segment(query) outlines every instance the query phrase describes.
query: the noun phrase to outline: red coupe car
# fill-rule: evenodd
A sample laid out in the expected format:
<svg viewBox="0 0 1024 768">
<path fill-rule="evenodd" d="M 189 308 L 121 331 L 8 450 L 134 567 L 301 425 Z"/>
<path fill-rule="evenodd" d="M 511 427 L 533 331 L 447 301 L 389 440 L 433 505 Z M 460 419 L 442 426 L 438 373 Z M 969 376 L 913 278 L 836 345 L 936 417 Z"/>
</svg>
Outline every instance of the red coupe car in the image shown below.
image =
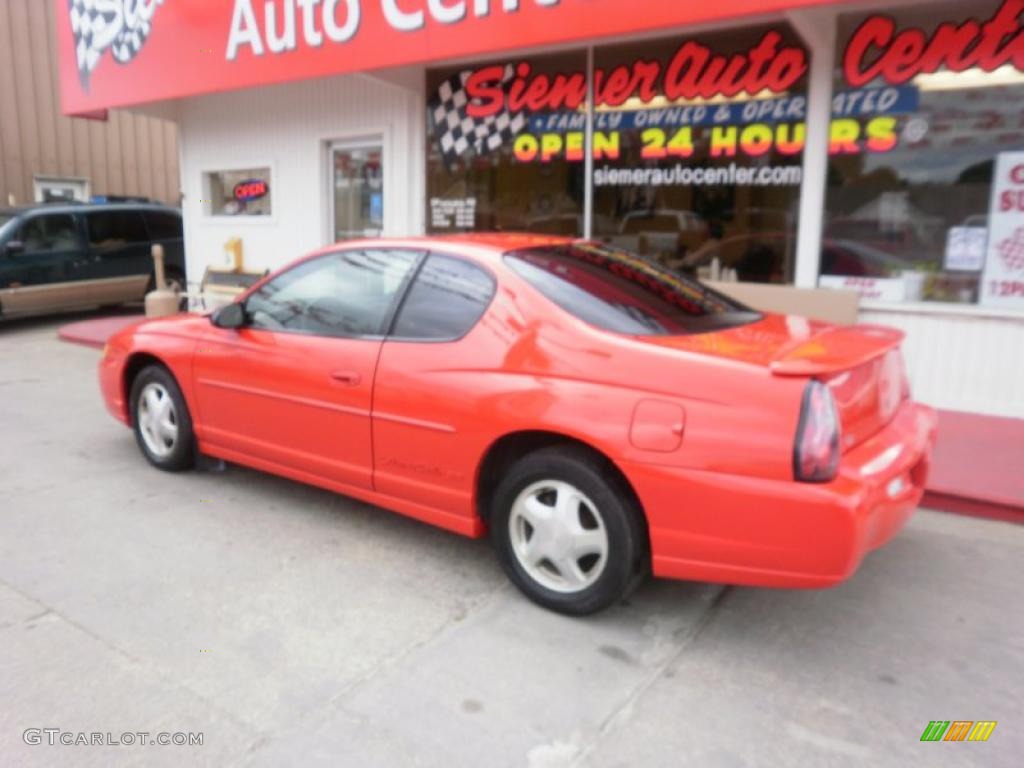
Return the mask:
<svg viewBox="0 0 1024 768">
<path fill-rule="evenodd" d="M 849 578 L 866 553 L 898 532 L 921 499 L 936 431 L 935 412 L 912 401 L 899 349 L 900 332 L 872 326 L 838 327 L 794 317 L 761 314 L 651 261 L 605 245 L 546 236 L 483 235 L 377 240 L 334 245 L 281 269 L 211 316 L 183 315 L 138 323 L 111 338 L 99 367 L 107 408 L 132 429 L 147 461 L 164 470 L 186 470 L 201 453 L 330 489 L 468 536 L 490 535 L 503 567 L 523 593 L 546 607 L 569 614 L 591 613 L 621 599 L 644 575 L 764 586 L 819 587 Z"/>
</svg>

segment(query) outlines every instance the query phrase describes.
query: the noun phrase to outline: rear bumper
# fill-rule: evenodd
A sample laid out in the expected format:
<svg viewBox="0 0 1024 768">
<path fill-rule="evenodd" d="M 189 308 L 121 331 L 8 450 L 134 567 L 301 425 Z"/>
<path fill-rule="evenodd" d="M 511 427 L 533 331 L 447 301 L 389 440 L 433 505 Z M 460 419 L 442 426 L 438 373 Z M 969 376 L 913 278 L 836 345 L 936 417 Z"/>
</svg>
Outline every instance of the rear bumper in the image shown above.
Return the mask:
<svg viewBox="0 0 1024 768">
<path fill-rule="evenodd" d="M 817 587 L 833 585 L 851 576 L 868 552 L 883 545 L 901 529 L 921 500 L 928 475 L 938 422 L 933 409 L 907 401 L 885 429 L 844 455 L 838 477 L 830 483 L 816 485 L 632 463 L 623 465 L 645 508 L 649 524 L 654 575 L 670 578 L 777 587 Z"/>
</svg>

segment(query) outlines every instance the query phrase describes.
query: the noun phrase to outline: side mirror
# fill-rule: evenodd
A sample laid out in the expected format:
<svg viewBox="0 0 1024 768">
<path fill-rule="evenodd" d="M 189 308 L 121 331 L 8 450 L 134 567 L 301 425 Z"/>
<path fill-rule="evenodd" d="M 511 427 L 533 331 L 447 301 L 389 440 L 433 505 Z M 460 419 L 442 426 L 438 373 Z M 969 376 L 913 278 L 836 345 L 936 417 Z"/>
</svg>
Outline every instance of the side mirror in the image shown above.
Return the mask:
<svg viewBox="0 0 1024 768">
<path fill-rule="evenodd" d="M 245 308 L 241 302 L 235 302 L 222 307 L 214 312 L 211 318 L 212 324 L 219 328 L 230 329 L 238 329 L 245 326 L 247 320 Z"/>
<path fill-rule="evenodd" d="M 24 253 L 25 249 L 24 243 L 19 240 L 11 240 L 6 244 L 5 249 L 6 254 L 12 256 L 20 255 Z"/>
</svg>

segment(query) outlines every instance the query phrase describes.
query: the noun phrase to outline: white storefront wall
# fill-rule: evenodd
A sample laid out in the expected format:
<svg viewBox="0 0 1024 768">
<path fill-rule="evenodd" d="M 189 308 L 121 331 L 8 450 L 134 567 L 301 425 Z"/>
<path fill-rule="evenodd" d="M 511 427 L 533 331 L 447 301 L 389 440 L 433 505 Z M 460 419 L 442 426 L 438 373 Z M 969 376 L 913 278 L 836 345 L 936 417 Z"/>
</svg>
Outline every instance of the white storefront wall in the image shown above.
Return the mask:
<svg viewBox="0 0 1024 768">
<path fill-rule="evenodd" d="M 272 269 L 331 242 L 330 184 L 327 146 L 334 141 L 381 136 L 384 150 L 384 235 L 421 235 L 425 230 L 426 121 L 423 67 L 412 67 L 379 75 L 355 74 L 188 99 L 176 105 L 169 115 L 180 123 L 182 184 L 189 276 L 198 282 L 207 266 L 223 264 L 223 246 L 230 237 L 242 238 L 247 270 Z M 864 304 L 861 321 L 894 326 L 906 330 L 905 355 L 917 399 L 940 408 L 1024 418 L 1024 313 L 938 304 L 899 306 Z M 211 217 L 205 213 L 203 179 L 208 171 L 270 166 L 274 212 L 268 217 Z M 785 17 L 804 37 L 815 63 L 811 77 L 808 147 L 823 146 L 831 96 L 831 71 L 834 60 L 834 34 L 814 34 L 834 22 L 833 12 L 810 11 Z M 796 271 L 796 284 L 809 288 L 816 284 L 824 189 L 825 151 L 806 152 Z"/>
<path fill-rule="evenodd" d="M 224 260 L 224 245 L 230 237 L 242 239 L 246 270 L 274 269 L 331 241 L 331 179 L 328 150 L 331 142 L 380 137 L 383 142 L 383 229 L 385 236 L 421 233 L 424 228 L 425 121 L 424 116 L 423 69 L 391 73 L 385 78 L 359 74 L 341 76 L 188 99 L 177 106 L 176 117 L 180 125 L 181 169 L 188 275 L 193 282 L 199 282 L 207 266 L 220 266 Z M 221 217 L 207 215 L 203 175 L 212 171 L 250 168 L 270 167 L 272 212 L 268 217 L 243 216 Z"/>
</svg>

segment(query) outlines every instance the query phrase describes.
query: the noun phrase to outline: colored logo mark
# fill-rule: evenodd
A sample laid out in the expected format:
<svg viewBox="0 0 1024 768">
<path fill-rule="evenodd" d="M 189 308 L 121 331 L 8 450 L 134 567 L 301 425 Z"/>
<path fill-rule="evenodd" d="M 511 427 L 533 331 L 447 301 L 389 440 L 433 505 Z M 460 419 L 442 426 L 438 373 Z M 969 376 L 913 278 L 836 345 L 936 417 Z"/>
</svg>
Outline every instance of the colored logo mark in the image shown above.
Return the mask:
<svg viewBox="0 0 1024 768">
<path fill-rule="evenodd" d="M 924 741 L 987 741 L 998 721 L 930 721 L 919 740 Z"/>
</svg>

